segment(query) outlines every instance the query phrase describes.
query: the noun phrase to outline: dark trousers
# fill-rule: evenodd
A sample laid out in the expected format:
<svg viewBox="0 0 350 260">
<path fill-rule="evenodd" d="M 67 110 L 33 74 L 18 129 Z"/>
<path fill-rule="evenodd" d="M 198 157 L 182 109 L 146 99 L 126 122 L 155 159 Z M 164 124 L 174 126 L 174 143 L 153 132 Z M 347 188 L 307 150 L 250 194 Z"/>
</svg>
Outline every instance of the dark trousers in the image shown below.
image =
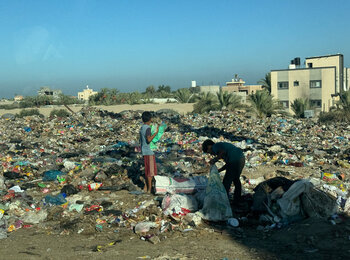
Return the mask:
<svg viewBox="0 0 350 260">
<path fill-rule="evenodd" d="M 227 164 L 226 171 L 223 181 L 223 184 L 225 188 L 228 195 L 229 195 L 229 191 L 232 183 L 233 182 L 235 187 L 234 194 L 234 201 L 239 201 L 241 198 L 241 191 L 242 189 L 240 180 L 240 176 L 244 167 L 245 163 L 245 158 L 243 157 L 236 161 L 237 162 L 229 163 Z"/>
</svg>

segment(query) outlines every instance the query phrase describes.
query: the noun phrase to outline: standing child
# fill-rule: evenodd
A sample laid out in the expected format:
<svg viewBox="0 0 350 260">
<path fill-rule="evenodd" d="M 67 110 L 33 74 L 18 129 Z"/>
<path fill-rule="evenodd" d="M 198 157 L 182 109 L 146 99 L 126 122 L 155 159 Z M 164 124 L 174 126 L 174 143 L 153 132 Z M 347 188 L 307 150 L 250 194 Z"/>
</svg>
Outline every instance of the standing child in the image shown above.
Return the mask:
<svg viewBox="0 0 350 260">
<path fill-rule="evenodd" d="M 245 158 L 242 150 L 232 144 L 226 142 L 222 142 L 214 143 L 212 140 L 208 139 L 202 143 L 202 152 L 217 156 L 209 162 L 214 165 L 218 160 L 223 159 L 226 164 L 218 171 L 220 172 L 226 169 L 226 172 L 223 180 L 223 184 L 225 188 L 228 195 L 232 182 L 233 182 L 235 187 L 234 194 L 234 204 L 239 204 L 241 201 L 241 187 L 240 176 L 245 164 Z"/>
<path fill-rule="evenodd" d="M 142 113 L 142 118 L 143 124 L 140 130 L 140 135 L 141 151 L 144 159 L 145 171 L 145 186 L 144 191 L 150 193 L 151 193 L 151 190 L 153 177 L 157 175 L 157 169 L 154 152 L 151 150 L 150 145 L 151 142 L 157 134 L 159 129 L 157 128 L 156 132 L 152 135 L 151 133 L 151 129 L 150 125 L 152 121 L 152 115 L 150 112 L 146 111 Z"/>
</svg>

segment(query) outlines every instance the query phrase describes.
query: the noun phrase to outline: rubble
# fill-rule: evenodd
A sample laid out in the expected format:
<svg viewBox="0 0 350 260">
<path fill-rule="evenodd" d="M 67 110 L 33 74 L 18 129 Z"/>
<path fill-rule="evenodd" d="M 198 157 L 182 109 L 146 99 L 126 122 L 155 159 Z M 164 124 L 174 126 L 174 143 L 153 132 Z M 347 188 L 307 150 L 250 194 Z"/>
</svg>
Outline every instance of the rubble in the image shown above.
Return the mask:
<svg viewBox="0 0 350 260">
<path fill-rule="evenodd" d="M 258 215 L 260 230 L 281 228 L 305 217 L 331 218 L 337 225 L 337 214 L 350 213 L 349 186 L 348 178 L 350 171 L 350 126 L 343 124 L 331 125 L 321 125 L 309 120 L 299 120 L 275 116 L 265 119 L 249 118 L 242 113 L 213 112 L 208 115 L 186 115 L 170 114 L 165 111 L 156 112 L 157 123 L 164 128 L 161 139 L 155 144 L 158 175 L 155 179 L 156 198 L 143 193 L 143 169 L 138 140 L 141 111 L 127 111 L 117 114 L 92 108 L 85 108 L 67 118 L 40 118 L 35 116 L 19 119 L 7 116 L 1 119 L 0 133 L 1 137 L 0 149 L 2 173 L 0 177 L 0 239 L 5 239 L 10 233 L 22 228 L 39 228 L 60 234 L 72 232 L 84 235 L 94 234 L 98 232 L 115 233 L 122 229 L 132 229 L 140 239 L 146 240 L 154 244 L 161 243 L 165 233 L 178 232 L 187 232 L 197 229 L 206 228 L 205 220 L 222 220 L 233 229 L 248 222 L 251 212 Z M 206 187 L 211 183 L 207 157 L 201 153 L 201 142 L 209 137 L 216 141 L 225 141 L 233 143 L 244 150 L 247 161 L 242 177 L 243 191 L 248 207 L 243 213 L 231 212 L 229 202 L 214 196 L 210 199 Z M 226 206 L 221 216 L 212 216 L 209 205 L 218 200 Z M 134 197 L 134 201 L 123 201 L 117 196 L 121 191 Z M 258 169 L 270 166 L 278 170 L 261 174 Z M 220 174 L 216 173 L 215 181 L 219 180 Z"/>
</svg>

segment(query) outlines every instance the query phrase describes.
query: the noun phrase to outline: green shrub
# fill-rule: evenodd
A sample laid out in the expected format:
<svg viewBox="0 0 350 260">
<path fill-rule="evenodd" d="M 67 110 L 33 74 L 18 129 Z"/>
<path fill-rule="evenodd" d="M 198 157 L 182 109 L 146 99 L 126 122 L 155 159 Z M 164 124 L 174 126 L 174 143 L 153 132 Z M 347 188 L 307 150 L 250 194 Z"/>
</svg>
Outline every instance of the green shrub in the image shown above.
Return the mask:
<svg viewBox="0 0 350 260">
<path fill-rule="evenodd" d="M 50 117 L 66 117 L 70 116 L 70 114 L 67 110 L 63 109 L 55 109 L 50 112 Z"/>
<path fill-rule="evenodd" d="M 12 104 L 6 104 L 0 105 L 0 109 L 10 110 L 19 108 L 19 106 L 20 108 L 19 103 L 14 103 Z"/>
<path fill-rule="evenodd" d="M 321 112 L 319 116 L 319 122 L 321 123 L 325 123 L 344 122 L 350 122 L 350 113 L 349 113 L 345 110 L 333 110 L 329 112 Z"/>
<path fill-rule="evenodd" d="M 24 118 L 22 117 L 37 115 L 41 117 L 43 117 L 42 113 L 41 115 L 38 109 L 24 109 L 20 111 L 18 115 L 17 113 L 17 117 Z"/>
</svg>

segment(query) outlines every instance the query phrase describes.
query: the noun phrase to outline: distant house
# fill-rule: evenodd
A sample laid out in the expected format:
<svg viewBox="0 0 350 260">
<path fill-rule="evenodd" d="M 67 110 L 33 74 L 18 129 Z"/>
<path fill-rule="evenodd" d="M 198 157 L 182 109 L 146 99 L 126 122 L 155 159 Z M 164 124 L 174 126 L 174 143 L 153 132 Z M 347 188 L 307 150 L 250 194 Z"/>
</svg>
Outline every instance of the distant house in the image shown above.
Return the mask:
<svg viewBox="0 0 350 260">
<path fill-rule="evenodd" d="M 18 102 L 23 100 L 25 98 L 21 95 L 17 95 L 14 97 L 14 101 Z"/>
<path fill-rule="evenodd" d="M 86 89 L 85 88 L 82 92 L 78 92 L 78 99 L 81 100 L 88 101 L 90 96 L 96 95 L 99 92 L 94 91 L 88 87 L 88 86 L 87 84 Z"/>
<path fill-rule="evenodd" d="M 226 82 L 226 86 L 223 86 L 222 89 L 223 91 L 232 92 L 239 92 L 244 93 L 247 95 L 253 94 L 258 90 L 262 90 L 262 85 L 244 85 L 245 83 L 245 81 L 244 81 L 236 75 L 235 74 L 235 78 L 230 82 Z"/>
<path fill-rule="evenodd" d="M 38 96 L 49 96 L 53 98 L 53 99 L 57 99 L 62 93 L 62 91 L 60 90 L 53 90 L 48 87 L 41 87 L 39 91 L 38 92 Z"/>
</svg>

